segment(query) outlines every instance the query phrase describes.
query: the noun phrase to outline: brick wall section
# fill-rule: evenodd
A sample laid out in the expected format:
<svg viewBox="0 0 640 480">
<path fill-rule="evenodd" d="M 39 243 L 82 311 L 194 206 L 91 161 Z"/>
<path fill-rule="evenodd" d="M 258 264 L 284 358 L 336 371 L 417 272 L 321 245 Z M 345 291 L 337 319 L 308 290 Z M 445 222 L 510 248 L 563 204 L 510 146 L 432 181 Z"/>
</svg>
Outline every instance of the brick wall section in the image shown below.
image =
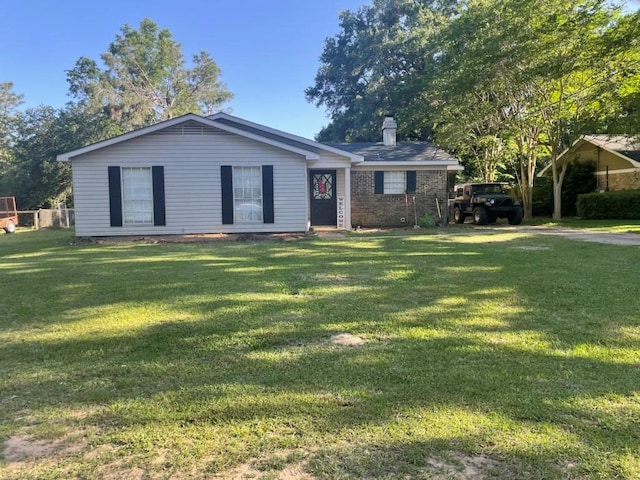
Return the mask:
<svg viewBox="0 0 640 480">
<path fill-rule="evenodd" d="M 640 189 L 640 172 L 632 172 L 634 173 L 615 174 L 609 173 L 609 190 L 631 190 Z M 606 176 L 599 176 L 600 189 L 604 190 L 606 186 Z"/>
<path fill-rule="evenodd" d="M 406 200 L 404 194 L 374 194 L 374 171 L 351 170 L 351 222 L 353 227 L 393 227 L 412 226 L 415 222 L 413 199 L 415 197 L 418 221 L 427 211 L 434 220 L 438 221 L 437 210 L 435 199 L 437 195 L 443 217 L 447 215 L 447 172 L 443 170 L 417 170 L 416 177 L 416 193 L 408 195 Z M 401 218 L 405 218 L 405 223 L 401 222 Z"/>
</svg>

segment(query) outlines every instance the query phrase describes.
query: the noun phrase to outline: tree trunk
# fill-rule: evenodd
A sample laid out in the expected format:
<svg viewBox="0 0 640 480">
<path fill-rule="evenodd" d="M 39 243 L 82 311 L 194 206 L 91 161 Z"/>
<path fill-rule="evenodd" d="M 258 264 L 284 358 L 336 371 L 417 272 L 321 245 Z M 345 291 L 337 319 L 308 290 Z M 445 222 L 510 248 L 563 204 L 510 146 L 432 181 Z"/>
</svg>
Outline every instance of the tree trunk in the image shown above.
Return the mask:
<svg viewBox="0 0 640 480">
<path fill-rule="evenodd" d="M 554 221 L 560 221 L 562 216 L 562 209 L 561 211 L 562 203 L 562 199 L 561 195 L 562 191 L 562 182 L 558 182 L 554 177 L 553 188 L 553 206 L 554 204 L 553 213 L 553 217 L 552 217 Z"/>
<path fill-rule="evenodd" d="M 523 215 L 525 220 L 531 220 L 533 215 L 532 214 L 532 202 L 533 190 L 532 186 L 524 183 L 521 187 L 523 203 Z"/>
<path fill-rule="evenodd" d="M 523 218 L 528 221 L 532 219 L 533 205 L 533 192 L 535 169 L 537 158 L 532 148 L 524 149 L 524 141 L 519 142 L 520 154 L 520 184 L 523 207 Z"/>
<path fill-rule="evenodd" d="M 554 221 L 560 221 L 562 217 L 562 198 L 561 196 L 564 177 L 568 166 L 568 162 L 564 162 L 560 169 L 558 165 L 558 153 L 559 149 L 553 148 L 552 151 L 552 165 L 553 187 L 553 202 L 554 208 L 552 217 Z"/>
</svg>

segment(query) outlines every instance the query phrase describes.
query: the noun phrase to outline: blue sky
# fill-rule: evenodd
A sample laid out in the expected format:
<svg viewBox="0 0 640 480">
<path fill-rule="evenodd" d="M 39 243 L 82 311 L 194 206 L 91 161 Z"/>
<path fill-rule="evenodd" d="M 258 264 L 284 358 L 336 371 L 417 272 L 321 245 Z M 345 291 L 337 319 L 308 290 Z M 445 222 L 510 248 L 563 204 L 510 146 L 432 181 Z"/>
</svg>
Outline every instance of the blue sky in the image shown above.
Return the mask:
<svg viewBox="0 0 640 480">
<path fill-rule="evenodd" d="M 343 10 L 355 10 L 370 0 L 193 0 L 186 2 L 162 0 L 116 0 L 104 1 L 82 0 L 5 0 L 0 9 L 0 82 L 10 81 L 14 83 L 14 92 L 25 95 L 23 108 L 45 104 L 61 108 L 69 99 L 65 71 L 71 69 L 79 57 L 86 56 L 97 61 L 124 24 L 136 26 L 146 17 L 172 32 L 175 40 L 182 44 L 186 59 L 203 49 L 212 55 L 222 70 L 222 79 L 236 96 L 230 105 L 234 115 L 311 139 L 328 122 L 324 110 L 308 103 L 304 97 L 304 89 L 312 84 L 319 65 L 318 59 L 326 37 L 335 35 L 339 30 L 338 13 Z M 638 0 L 625 1 L 629 10 L 639 8 Z"/>
<path fill-rule="evenodd" d="M 150 18 L 162 28 L 168 28 L 182 47 L 186 59 L 203 49 L 209 52 L 222 70 L 222 79 L 235 96 L 230 105 L 232 114 L 311 139 L 328 122 L 324 110 L 308 103 L 304 96 L 304 89 L 313 84 L 325 38 L 339 32 L 339 11 L 355 10 L 368 0 L 193 0 L 186 2 L 159 0 L 116 0 L 95 2 L 91 0 L 20 0 L 1 2 L 0 15 L 0 82 L 14 82 L 14 91 L 24 95 L 23 109 L 41 104 L 62 107 L 69 99 L 65 71 L 72 69 L 78 57 L 86 56 L 97 61 L 125 23 L 137 27 L 143 18 Z"/>
</svg>

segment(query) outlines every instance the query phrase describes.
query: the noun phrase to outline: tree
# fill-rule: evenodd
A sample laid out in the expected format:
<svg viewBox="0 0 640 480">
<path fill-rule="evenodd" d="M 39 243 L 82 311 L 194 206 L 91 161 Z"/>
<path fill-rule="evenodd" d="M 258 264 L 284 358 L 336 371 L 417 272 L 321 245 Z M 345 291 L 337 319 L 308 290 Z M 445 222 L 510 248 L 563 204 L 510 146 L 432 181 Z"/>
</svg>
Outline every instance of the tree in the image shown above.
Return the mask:
<svg viewBox="0 0 640 480">
<path fill-rule="evenodd" d="M 357 13 L 346 12 L 341 15 L 341 33 L 326 40 L 314 86 L 306 90 L 308 100 L 327 107 L 332 122 L 320 132 L 319 140 L 374 140 L 378 138 L 379 118 L 383 112 L 393 112 L 402 118 L 400 133 L 406 138 L 434 137 L 437 143 L 460 156 L 486 180 L 495 178 L 503 164 L 514 165 L 525 207 L 525 218 L 531 218 L 534 180 L 538 162 L 552 162 L 556 219 L 561 215 L 561 193 L 566 167 L 558 163 L 559 154 L 583 133 L 603 131 L 640 130 L 640 14 L 623 15 L 609 0 L 474 0 L 437 2 L 413 0 L 374 0 L 371 6 L 362 7 Z"/>
<path fill-rule="evenodd" d="M 437 141 L 461 151 L 470 150 L 475 153 L 475 160 L 487 180 L 495 177 L 499 165 L 509 163 L 514 165 L 523 201 L 525 218 L 531 218 L 533 179 L 539 154 L 538 139 L 539 125 L 528 116 L 528 100 L 531 96 L 531 91 L 525 80 L 525 59 L 534 57 L 529 55 L 532 35 L 526 18 L 536 9 L 532 2 L 518 2 L 519 13 L 515 7 L 515 2 L 479 1 L 468 1 L 464 10 L 443 29 L 438 41 L 442 47 L 434 74 L 422 79 L 426 100 L 431 107 L 429 114 L 433 120 Z"/>
<path fill-rule="evenodd" d="M 232 95 L 220 80 L 220 69 L 210 55 L 205 51 L 193 56 L 193 67 L 187 69 L 180 44 L 175 42 L 169 30 L 160 28 L 149 19 L 144 19 L 137 30 L 126 24 L 101 58 L 105 68 L 100 68 L 96 62 L 86 57 L 78 59 L 73 69 L 67 72 L 71 95 L 79 101 L 85 108 L 100 112 L 117 125 L 118 133 L 151 124 L 190 112 L 206 114 L 212 113 L 231 99 Z"/>
<path fill-rule="evenodd" d="M 602 0 L 470 0 L 460 16 L 449 24 L 440 41 L 443 47 L 438 60 L 437 74 L 424 82 L 431 95 L 431 104 L 435 105 L 436 132 L 446 130 L 446 122 L 457 122 L 458 128 L 451 128 L 460 143 L 468 140 L 469 132 L 499 135 L 503 140 L 514 143 L 526 218 L 531 215 L 533 179 L 537 162 L 541 155 L 547 155 L 552 165 L 554 192 L 554 218 L 559 219 L 561 215 L 561 192 L 566 166 L 558 163 L 560 153 L 582 134 L 605 126 L 620 114 L 616 93 L 622 85 L 615 80 L 630 67 L 623 62 L 611 60 L 608 36 L 619 20 L 619 10 Z M 615 47 L 625 52 L 624 42 L 618 41 Z"/>
<path fill-rule="evenodd" d="M 5 181 L 1 180 L 6 179 L 8 164 L 10 160 L 12 136 L 15 126 L 17 108 L 22 102 L 23 96 L 15 93 L 13 90 L 13 82 L 0 83 L 0 184 L 0 188 L 4 189 Z"/>
<path fill-rule="evenodd" d="M 363 6 L 357 12 L 343 11 L 340 16 L 340 33 L 326 40 L 320 59 L 321 65 L 316 75 L 314 85 L 305 90 L 306 98 L 318 106 L 325 105 L 332 122 L 316 137 L 322 141 L 335 141 L 378 140 L 380 136 L 380 125 L 385 114 L 399 112 L 409 105 L 415 93 L 412 77 L 429 69 L 436 51 L 430 41 L 439 28 L 456 10 L 457 1 L 374 0 L 372 5 Z M 400 125 L 399 134 L 408 138 L 422 138 L 428 129 L 426 124 L 403 121 Z"/>
<path fill-rule="evenodd" d="M 16 196 L 20 208 L 31 209 L 56 207 L 60 201 L 70 206 L 72 202 L 71 185 L 71 171 L 68 164 L 57 162 L 56 157 L 60 152 L 69 151 L 99 140 L 104 137 L 105 121 L 104 117 L 91 117 L 85 110 L 74 104 L 69 104 L 66 108 L 57 110 L 49 106 L 41 106 L 18 113 L 15 118 L 13 139 L 10 150 L 11 156 L 6 165 L 6 170 L 0 181 L 0 186 L 5 194 Z"/>
<path fill-rule="evenodd" d="M 16 138 L 12 148 L 12 158 L 7 170 L 6 187 L 10 194 L 16 196 L 18 204 L 24 209 L 31 209 L 55 206 L 58 202 L 70 200 L 71 195 L 71 178 L 68 165 L 56 162 L 56 154 L 64 149 L 64 143 L 60 141 L 59 131 L 61 124 L 58 113 L 54 108 L 47 106 L 40 106 L 35 108 L 31 108 L 19 114 L 16 123 Z"/>
</svg>

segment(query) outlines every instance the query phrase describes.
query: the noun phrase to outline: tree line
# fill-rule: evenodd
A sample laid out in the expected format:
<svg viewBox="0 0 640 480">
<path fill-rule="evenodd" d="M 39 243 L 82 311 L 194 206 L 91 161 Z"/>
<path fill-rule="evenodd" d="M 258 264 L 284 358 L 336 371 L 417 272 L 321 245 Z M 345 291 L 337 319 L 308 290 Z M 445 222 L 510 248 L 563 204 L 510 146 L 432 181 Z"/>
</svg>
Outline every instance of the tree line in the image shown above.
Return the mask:
<svg viewBox="0 0 640 480">
<path fill-rule="evenodd" d="M 568 165 L 560 165 L 557 157 L 583 133 L 640 133 L 640 12 L 630 13 L 608 0 L 372 0 L 371 4 L 340 13 L 340 33 L 326 39 L 313 85 L 304 91 L 308 100 L 327 109 L 331 122 L 316 136 L 319 141 L 378 141 L 381 117 L 392 112 L 400 121 L 398 134 L 408 140 L 430 140 L 462 159 L 468 176 L 488 181 L 505 178 L 515 179 L 519 184 L 527 218 L 531 217 L 534 176 L 543 163 L 551 162 L 554 197 L 554 217 L 560 218 L 562 185 Z M 11 82 L 0 83 L 0 195 L 16 195 L 21 209 L 55 206 L 59 202 L 72 202 L 70 166 L 54 162 L 57 154 L 188 112 L 208 114 L 220 109 L 232 96 L 220 79 L 220 69 L 207 51 L 198 52 L 187 65 L 182 49 L 169 32 L 146 18 L 136 29 L 126 24 L 98 61 L 81 56 L 67 73 L 71 101 L 62 109 L 42 106 L 21 111 L 22 96 L 13 90 Z"/>
<path fill-rule="evenodd" d="M 0 83 L 0 195 L 16 196 L 19 209 L 30 209 L 55 207 L 61 202 L 72 204 L 70 165 L 56 162 L 57 154 L 164 120 L 190 112 L 208 115 L 220 109 L 232 96 L 220 79 L 220 69 L 209 53 L 202 51 L 192 57 L 188 66 L 181 48 L 168 29 L 160 29 L 152 20 L 144 19 L 137 29 L 125 24 L 98 62 L 82 56 L 67 73 L 71 101 L 62 109 L 44 105 L 20 111 L 24 97 L 15 91 L 12 82 Z"/>
<path fill-rule="evenodd" d="M 467 175 L 489 181 L 508 176 L 518 181 L 525 208 L 525 218 L 531 218 L 534 177 L 541 163 L 551 163 L 554 198 L 554 219 L 561 216 L 561 191 L 568 164 L 559 164 L 558 156 L 584 133 L 640 134 L 640 13 L 627 13 L 620 5 L 604 0 L 375 0 L 355 12 L 345 11 L 340 16 L 340 33 L 326 40 L 314 84 L 306 90 L 307 99 L 328 110 L 331 122 L 316 136 L 319 141 L 378 141 L 380 118 L 392 112 L 400 119 L 399 134 L 406 139 L 431 140 L 464 160 Z"/>
</svg>

